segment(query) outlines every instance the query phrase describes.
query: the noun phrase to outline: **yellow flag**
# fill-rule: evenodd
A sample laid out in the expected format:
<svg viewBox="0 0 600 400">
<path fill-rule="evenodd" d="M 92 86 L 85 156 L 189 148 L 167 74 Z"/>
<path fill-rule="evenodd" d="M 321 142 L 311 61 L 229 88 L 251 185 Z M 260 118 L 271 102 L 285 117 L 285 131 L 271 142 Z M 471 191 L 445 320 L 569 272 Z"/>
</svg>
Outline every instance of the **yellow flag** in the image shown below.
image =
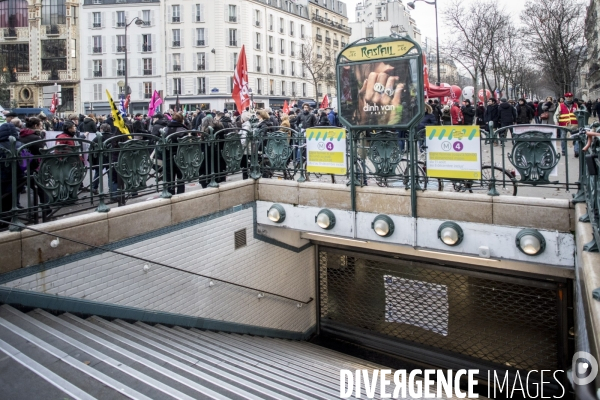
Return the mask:
<svg viewBox="0 0 600 400">
<path fill-rule="evenodd" d="M 111 108 L 111 113 L 113 117 L 114 121 L 114 125 L 122 134 L 126 134 L 130 140 L 132 138 L 128 129 L 110 94 L 107 88 L 106 92 L 108 99 L 109 104 Z"/>
</svg>

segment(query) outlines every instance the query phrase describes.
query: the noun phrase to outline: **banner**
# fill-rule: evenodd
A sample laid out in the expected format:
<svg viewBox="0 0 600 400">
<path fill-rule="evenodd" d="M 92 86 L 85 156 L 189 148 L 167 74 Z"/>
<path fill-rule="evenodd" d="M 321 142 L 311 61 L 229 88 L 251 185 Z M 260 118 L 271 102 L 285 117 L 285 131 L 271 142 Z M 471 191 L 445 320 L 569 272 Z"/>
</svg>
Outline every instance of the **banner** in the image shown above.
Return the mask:
<svg viewBox="0 0 600 400">
<path fill-rule="evenodd" d="M 346 156 L 346 131 L 342 128 L 319 127 L 315 128 L 310 128 L 306 130 L 305 134 L 307 146 L 307 172 L 315 173 L 344 175 L 347 173 Z"/>
<path fill-rule="evenodd" d="M 423 73 L 417 69 L 416 59 L 404 59 L 385 62 L 373 61 L 368 63 L 352 64 L 343 67 L 340 82 L 342 95 L 340 105 L 340 115 L 353 126 L 389 126 L 401 124 L 406 124 L 418 114 L 417 97 L 418 74 Z"/>
<path fill-rule="evenodd" d="M 427 159 L 427 176 L 434 178 L 463 179 L 472 180 L 481 179 L 481 162 L 480 131 L 478 126 L 457 126 L 426 126 L 426 133 Z"/>
</svg>

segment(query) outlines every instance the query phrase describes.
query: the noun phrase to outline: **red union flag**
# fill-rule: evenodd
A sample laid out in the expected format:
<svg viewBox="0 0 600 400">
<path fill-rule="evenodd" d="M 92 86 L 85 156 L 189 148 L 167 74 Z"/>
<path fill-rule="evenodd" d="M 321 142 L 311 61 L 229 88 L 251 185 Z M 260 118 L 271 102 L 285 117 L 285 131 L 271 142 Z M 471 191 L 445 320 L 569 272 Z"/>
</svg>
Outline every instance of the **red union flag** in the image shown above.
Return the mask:
<svg viewBox="0 0 600 400">
<path fill-rule="evenodd" d="M 248 72 L 245 52 L 245 48 L 243 45 L 238 60 L 234 78 L 232 96 L 240 113 L 245 110 L 245 108 L 250 106 L 250 99 L 248 87 Z"/>
<path fill-rule="evenodd" d="M 52 97 L 51 103 L 50 110 L 51 113 L 55 113 L 58 105 L 58 98 L 56 93 L 54 93 Z"/>
</svg>

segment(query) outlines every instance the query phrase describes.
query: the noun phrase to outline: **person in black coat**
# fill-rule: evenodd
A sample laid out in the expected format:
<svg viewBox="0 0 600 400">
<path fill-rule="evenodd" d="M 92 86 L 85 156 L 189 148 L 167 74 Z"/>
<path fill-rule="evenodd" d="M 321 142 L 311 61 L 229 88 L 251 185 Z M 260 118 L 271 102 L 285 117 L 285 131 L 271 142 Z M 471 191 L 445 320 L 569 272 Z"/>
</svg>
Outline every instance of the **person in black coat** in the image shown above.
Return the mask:
<svg viewBox="0 0 600 400">
<path fill-rule="evenodd" d="M 464 106 L 460 108 L 464 118 L 463 123 L 465 125 L 472 125 L 474 120 L 475 115 L 475 111 L 469 99 L 467 99 L 463 102 Z"/>
<path fill-rule="evenodd" d="M 80 129 L 81 132 L 89 132 L 93 133 L 97 132 L 97 123 L 94 114 L 89 114 L 88 116 L 84 118 L 83 122 Z"/>
<path fill-rule="evenodd" d="M 498 108 L 498 119 L 500 126 L 500 128 L 510 126 L 515 124 L 517 117 L 517 113 L 516 109 L 512 105 L 508 103 L 506 98 L 501 98 L 501 102 Z M 502 137 L 506 137 L 506 130 L 499 135 Z M 512 135 L 512 129 L 511 132 Z"/>
<path fill-rule="evenodd" d="M 484 114 L 484 123 L 486 127 L 486 130 L 489 130 L 489 122 L 493 122 L 494 129 L 499 128 L 498 107 L 496 99 L 492 98 L 487 100 L 487 107 Z"/>
<path fill-rule="evenodd" d="M 516 108 L 516 114 L 517 112 L 516 121 L 517 124 L 530 124 L 530 123 L 534 116 L 534 113 L 530 106 L 526 103 L 525 99 L 522 98 L 518 100 L 518 104 Z"/>
</svg>

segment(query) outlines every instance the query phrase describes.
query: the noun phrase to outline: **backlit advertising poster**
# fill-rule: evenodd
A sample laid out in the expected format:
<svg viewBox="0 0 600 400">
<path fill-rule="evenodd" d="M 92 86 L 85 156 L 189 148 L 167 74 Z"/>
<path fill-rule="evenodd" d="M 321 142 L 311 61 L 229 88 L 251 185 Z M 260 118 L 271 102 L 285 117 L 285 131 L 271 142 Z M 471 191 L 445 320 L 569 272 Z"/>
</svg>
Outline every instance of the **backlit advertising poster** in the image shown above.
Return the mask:
<svg viewBox="0 0 600 400">
<path fill-rule="evenodd" d="M 410 50 L 415 46 L 411 42 L 400 40 L 400 41 L 361 45 L 344 50 L 338 65 L 339 87 L 339 109 L 340 117 L 349 125 L 353 127 L 382 127 L 407 126 L 413 121 L 420 116 L 423 91 L 418 89 L 420 84 L 419 74 L 423 73 L 418 57 L 410 57 Z"/>
</svg>

